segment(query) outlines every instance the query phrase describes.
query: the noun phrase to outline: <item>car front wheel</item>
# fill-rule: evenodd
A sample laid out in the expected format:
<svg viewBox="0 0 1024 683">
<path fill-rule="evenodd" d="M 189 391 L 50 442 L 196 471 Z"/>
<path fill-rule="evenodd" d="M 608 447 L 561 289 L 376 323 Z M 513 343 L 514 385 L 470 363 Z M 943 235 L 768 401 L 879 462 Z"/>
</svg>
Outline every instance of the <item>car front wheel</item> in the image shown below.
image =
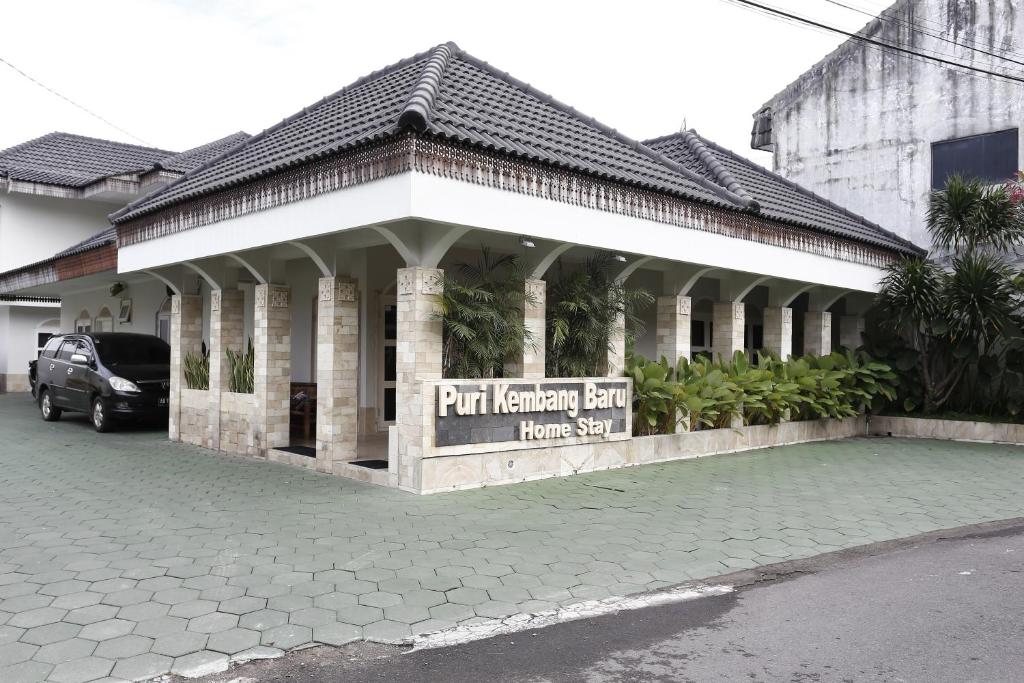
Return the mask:
<svg viewBox="0 0 1024 683">
<path fill-rule="evenodd" d="M 97 432 L 108 432 L 110 429 L 110 421 L 104 404 L 101 398 L 98 397 L 93 400 L 91 415 L 93 425 Z"/>
<path fill-rule="evenodd" d="M 58 421 L 63 411 L 52 404 L 51 394 L 49 390 L 43 388 L 39 401 L 41 414 L 44 421 Z"/>
</svg>

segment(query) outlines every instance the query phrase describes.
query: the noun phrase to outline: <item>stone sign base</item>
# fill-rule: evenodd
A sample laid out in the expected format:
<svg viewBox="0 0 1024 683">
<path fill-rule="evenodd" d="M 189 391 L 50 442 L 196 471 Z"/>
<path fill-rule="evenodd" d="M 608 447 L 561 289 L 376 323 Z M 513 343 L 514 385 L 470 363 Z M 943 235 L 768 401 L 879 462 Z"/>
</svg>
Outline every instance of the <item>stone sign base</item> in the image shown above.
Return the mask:
<svg viewBox="0 0 1024 683">
<path fill-rule="evenodd" d="M 859 416 L 840 420 L 823 420 L 792 422 L 768 426 L 752 426 L 633 438 L 626 440 L 541 448 L 524 451 L 507 451 L 431 457 L 422 459 L 422 494 L 513 483 L 644 464 L 684 459 L 806 442 L 846 438 L 865 435 L 865 417 Z"/>
</svg>

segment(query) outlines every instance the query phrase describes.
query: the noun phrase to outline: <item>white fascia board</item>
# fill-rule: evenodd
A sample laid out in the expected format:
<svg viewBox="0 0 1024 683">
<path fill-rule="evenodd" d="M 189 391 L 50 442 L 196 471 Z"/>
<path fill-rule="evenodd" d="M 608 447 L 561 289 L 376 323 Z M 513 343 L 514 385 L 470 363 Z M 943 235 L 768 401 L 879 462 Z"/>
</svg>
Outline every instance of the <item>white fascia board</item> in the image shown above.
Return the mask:
<svg viewBox="0 0 1024 683">
<path fill-rule="evenodd" d="M 246 215 L 121 247 L 118 252 L 118 273 L 125 273 L 177 264 L 187 261 L 236 252 L 388 222 L 409 217 L 412 173 L 404 173 Z"/>
<path fill-rule="evenodd" d="M 60 308 L 61 302 L 22 301 L 16 300 L 0 300 L 0 306 L 13 307 L 40 308 Z"/>
<path fill-rule="evenodd" d="M 412 209 L 416 218 L 577 244 L 617 252 L 654 256 L 660 259 L 708 266 L 865 292 L 876 292 L 883 270 L 875 266 L 849 262 L 800 251 L 588 208 L 416 172 L 413 183 Z"/>
</svg>

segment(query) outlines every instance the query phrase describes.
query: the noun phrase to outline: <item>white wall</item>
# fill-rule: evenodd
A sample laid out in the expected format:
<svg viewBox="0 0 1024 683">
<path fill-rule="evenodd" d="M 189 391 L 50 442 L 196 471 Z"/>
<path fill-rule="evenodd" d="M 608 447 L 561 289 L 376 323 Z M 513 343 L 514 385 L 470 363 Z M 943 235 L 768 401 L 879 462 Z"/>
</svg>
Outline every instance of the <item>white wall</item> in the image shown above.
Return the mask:
<svg viewBox="0 0 1024 683">
<path fill-rule="evenodd" d="M 56 307 L 39 307 L 20 305 L 16 306 L 0 306 L 0 375 L 4 376 L 4 385 L 11 391 L 27 390 L 28 363 L 37 357 L 37 333 L 41 331 L 54 332 L 60 312 Z M 51 323 L 41 328 L 44 323 Z"/>
<path fill-rule="evenodd" d="M 774 168 L 782 175 L 875 222 L 925 247 L 929 246 L 925 218 L 931 186 L 931 143 L 939 141 L 1019 127 L 1024 133 L 1024 90 L 1020 83 L 957 72 L 940 65 L 924 62 L 859 44 L 850 49 L 845 46 L 801 77 L 789 92 L 782 93 L 769 103 L 773 111 Z M 999 71 L 1020 73 L 1004 61 L 993 66 L 991 57 L 907 30 L 907 23 L 935 22 L 946 29 L 931 29 L 947 38 L 971 42 L 991 52 L 1024 51 L 1024 8 L 1018 0 L 990 0 L 986 2 L 950 2 L 946 0 L 903 0 L 897 16 L 885 22 L 874 38 L 950 55 L 957 61 Z M 1024 138 L 1018 148 L 1024 153 Z"/>
<path fill-rule="evenodd" d="M 107 307 L 114 316 L 113 331 L 157 334 L 157 313 L 166 296 L 166 289 L 163 283 L 153 280 L 144 282 L 130 284 L 126 290 L 115 297 L 109 295 L 109 286 L 63 295 L 60 311 L 61 332 L 74 332 L 75 322 L 80 312 L 86 310 L 94 319 L 102 307 Z M 117 321 L 121 298 L 131 298 L 133 306 L 132 319 L 127 324 Z"/>
<path fill-rule="evenodd" d="M 0 272 L 43 260 L 106 229 L 110 225 L 107 216 L 115 206 L 91 201 L 53 198 L 17 193 L 0 193 Z"/>
</svg>

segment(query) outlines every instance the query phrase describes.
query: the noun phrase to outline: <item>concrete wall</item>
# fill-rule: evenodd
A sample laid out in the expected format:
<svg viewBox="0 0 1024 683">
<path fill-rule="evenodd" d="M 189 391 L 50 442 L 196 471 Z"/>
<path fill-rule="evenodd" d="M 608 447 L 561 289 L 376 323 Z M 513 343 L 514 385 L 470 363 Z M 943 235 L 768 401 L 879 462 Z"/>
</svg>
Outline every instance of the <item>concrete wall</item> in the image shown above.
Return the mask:
<svg viewBox="0 0 1024 683">
<path fill-rule="evenodd" d="M 0 272 L 43 260 L 106 229 L 110 225 L 106 216 L 118 206 L 93 201 L 62 199 L 15 193 L 2 193 L 0 197 Z"/>
<path fill-rule="evenodd" d="M 0 391 L 17 392 L 29 391 L 28 374 L 28 363 L 37 357 L 37 334 L 41 332 L 58 332 L 60 311 L 55 307 L 40 307 L 20 305 L 0 306 Z"/>
<path fill-rule="evenodd" d="M 861 44 L 846 43 L 771 101 L 775 170 L 791 180 L 922 245 L 929 245 L 924 219 L 931 185 L 931 144 L 939 141 L 1019 127 L 1024 134 L 1024 90 L 1019 83 L 963 72 Z M 883 22 L 874 24 L 868 33 L 877 40 L 942 53 L 957 61 L 1003 72 L 1021 73 L 1018 66 L 909 30 L 911 22 L 947 39 L 970 43 L 988 52 L 1024 51 L 1024 7 L 1019 0 L 901 0 Z"/>
<path fill-rule="evenodd" d="M 157 334 L 157 313 L 166 298 L 166 290 L 165 285 L 155 280 L 140 283 L 133 283 L 124 291 L 115 297 L 109 295 L 109 286 L 91 290 L 77 292 L 63 296 L 60 310 L 61 332 L 74 332 L 76 319 L 82 311 L 87 311 L 93 319 L 104 306 L 110 310 L 114 318 L 112 331 Z M 121 298 L 131 298 L 133 305 L 131 322 L 122 323 L 117 320 Z"/>
</svg>

